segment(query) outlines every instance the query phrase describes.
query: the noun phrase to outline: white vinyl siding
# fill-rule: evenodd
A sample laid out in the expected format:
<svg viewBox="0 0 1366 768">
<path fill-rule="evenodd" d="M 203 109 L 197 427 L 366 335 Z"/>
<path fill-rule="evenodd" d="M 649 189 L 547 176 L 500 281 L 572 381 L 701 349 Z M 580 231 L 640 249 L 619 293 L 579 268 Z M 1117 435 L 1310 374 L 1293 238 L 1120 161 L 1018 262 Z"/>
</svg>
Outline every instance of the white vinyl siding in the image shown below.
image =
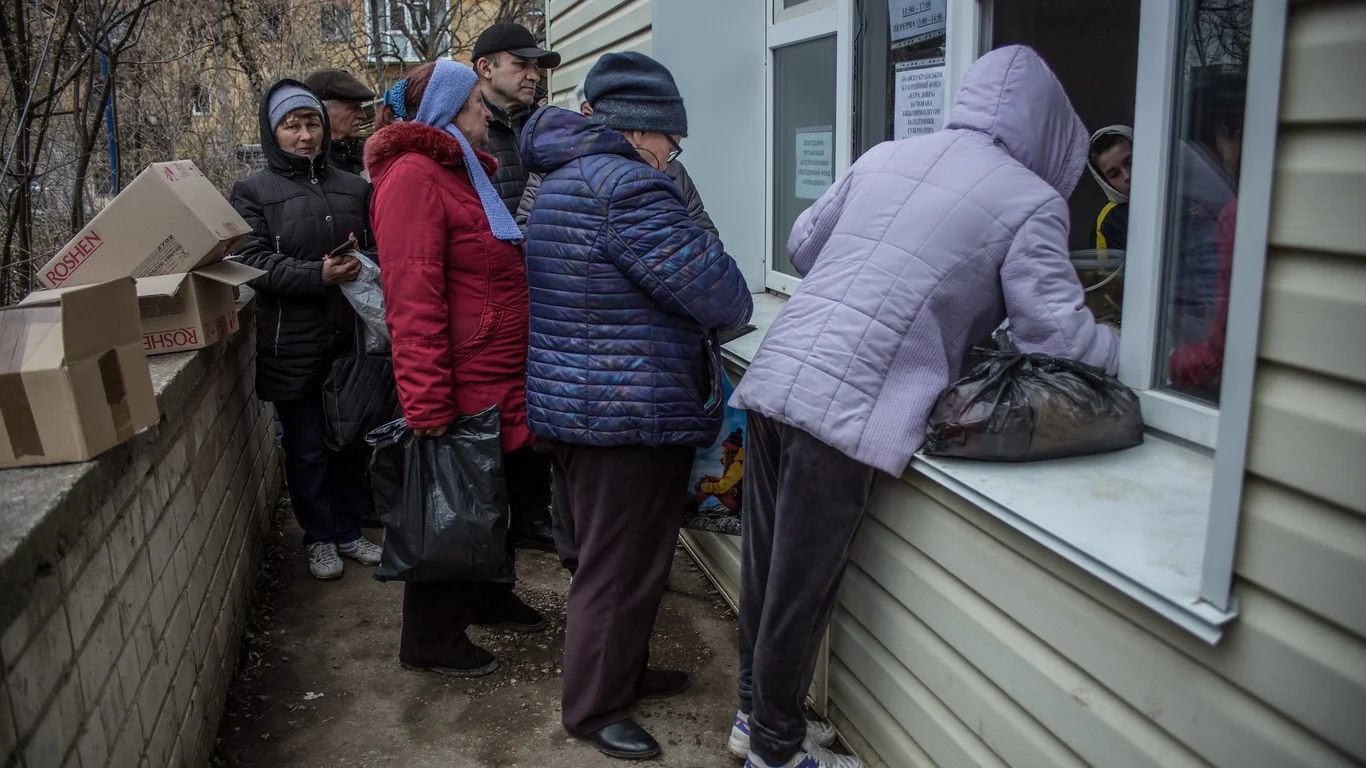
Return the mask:
<svg viewBox="0 0 1366 768">
<path fill-rule="evenodd" d="M 1366 732 L 1360 728 L 1366 697 L 1366 476 L 1359 470 L 1366 448 L 1366 224 L 1366 94 L 1348 73 L 1366 72 L 1366 3 L 1325 2 L 1291 4 L 1257 375 L 1234 589 L 1241 613 L 1218 646 L 1205 646 L 922 476 L 884 485 L 858 542 L 832 629 L 831 708 L 838 723 L 872 765 L 918 766 L 1347 766 L 1366 761 Z"/>
<path fill-rule="evenodd" d="M 604 53 L 631 51 L 652 55 L 652 0 L 549 0 L 547 18 L 548 46 L 563 56 L 562 64 L 551 75 L 550 104 L 577 111 L 579 105 L 574 103 L 575 92 L 599 57 Z"/>
<path fill-rule="evenodd" d="M 1209 646 L 921 474 L 881 481 L 855 549 L 830 632 L 829 711 L 842 733 L 872 767 L 997 766 L 1128 768 L 1350 766 L 1366 762 L 1366 598 L 1366 471 L 1366 251 L 1366 91 L 1358 82 L 1366 67 L 1366 2 L 1293 2 L 1290 11 L 1254 404 L 1233 589 L 1240 611 L 1218 646 Z M 576 35 L 597 35 L 596 52 L 649 44 L 649 30 L 610 26 L 606 18 L 625 19 L 634 3 L 550 1 L 552 32 L 563 50 Z M 740 570 L 738 539 L 686 532 L 684 541 L 733 600 Z M 592 60 L 584 56 L 555 74 L 555 103 L 567 101 Z"/>
</svg>

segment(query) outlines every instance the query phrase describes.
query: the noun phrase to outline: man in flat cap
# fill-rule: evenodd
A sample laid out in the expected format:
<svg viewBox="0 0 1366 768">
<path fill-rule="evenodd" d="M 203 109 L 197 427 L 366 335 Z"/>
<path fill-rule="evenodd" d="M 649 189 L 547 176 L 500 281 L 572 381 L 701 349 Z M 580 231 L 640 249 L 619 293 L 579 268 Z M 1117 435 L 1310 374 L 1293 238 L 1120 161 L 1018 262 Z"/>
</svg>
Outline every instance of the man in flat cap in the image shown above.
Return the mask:
<svg viewBox="0 0 1366 768">
<path fill-rule="evenodd" d="M 375 99 L 375 94 L 363 82 L 344 70 L 335 68 L 326 68 L 315 71 L 305 78 L 305 84 L 316 94 L 326 107 L 332 144 L 329 156 L 331 166 L 360 176 L 364 170 L 363 157 L 363 143 L 359 138 L 360 124 L 366 117 L 364 104 Z"/>
</svg>

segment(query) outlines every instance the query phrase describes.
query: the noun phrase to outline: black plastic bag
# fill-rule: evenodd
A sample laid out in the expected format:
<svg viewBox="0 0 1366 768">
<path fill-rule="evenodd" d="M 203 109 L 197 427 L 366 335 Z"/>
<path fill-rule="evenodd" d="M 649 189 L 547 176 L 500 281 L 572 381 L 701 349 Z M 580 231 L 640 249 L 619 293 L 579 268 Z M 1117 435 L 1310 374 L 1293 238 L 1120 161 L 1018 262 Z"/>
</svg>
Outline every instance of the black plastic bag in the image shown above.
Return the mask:
<svg viewBox="0 0 1366 768">
<path fill-rule="evenodd" d="M 1116 379 L 1095 368 L 1077 362 L 1043 355 L 984 351 L 988 359 L 940 394 L 928 421 L 924 454 L 1005 462 L 1027 462 L 1096 454 L 1129 448 L 1142 443 L 1144 427 L 1139 402 L 1135 394 Z"/>
<path fill-rule="evenodd" d="M 513 582 L 514 568 L 505 548 L 508 531 L 508 509 L 501 449 L 499 411 L 494 407 L 472 416 L 460 417 L 441 438 L 415 436 L 402 418 L 370 432 L 366 440 L 374 449 L 369 468 L 375 503 L 385 529 L 381 561 L 374 573 L 375 579 L 424 582 L 481 581 Z"/>
</svg>

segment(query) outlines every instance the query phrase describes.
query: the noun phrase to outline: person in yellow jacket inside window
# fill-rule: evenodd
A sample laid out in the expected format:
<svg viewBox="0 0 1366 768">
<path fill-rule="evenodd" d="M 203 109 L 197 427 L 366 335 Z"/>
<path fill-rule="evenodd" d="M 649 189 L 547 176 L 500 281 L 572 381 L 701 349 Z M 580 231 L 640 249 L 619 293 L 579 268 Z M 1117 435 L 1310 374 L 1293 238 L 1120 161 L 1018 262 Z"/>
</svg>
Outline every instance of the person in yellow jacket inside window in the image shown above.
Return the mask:
<svg viewBox="0 0 1366 768">
<path fill-rule="evenodd" d="M 706 476 L 695 485 L 695 493 L 689 511 L 695 511 L 710 498 L 714 498 L 731 513 L 740 511 L 744 461 L 743 430 L 737 428 L 722 442 L 723 452 L 722 461 L 723 473 L 721 477 Z"/>
<path fill-rule="evenodd" d="M 1088 167 L 1091 173 L 1104 192 L 1108 201 L 1097 217 L 1092 242 L 1094 248 L 1125 250 L 1127 244 L 1130 180 L 1132 162 L 1133 132 L 1132 127 L 1121 125 L 1111 125 L 1096 131 L 1091 138 Z"/>
</svg>

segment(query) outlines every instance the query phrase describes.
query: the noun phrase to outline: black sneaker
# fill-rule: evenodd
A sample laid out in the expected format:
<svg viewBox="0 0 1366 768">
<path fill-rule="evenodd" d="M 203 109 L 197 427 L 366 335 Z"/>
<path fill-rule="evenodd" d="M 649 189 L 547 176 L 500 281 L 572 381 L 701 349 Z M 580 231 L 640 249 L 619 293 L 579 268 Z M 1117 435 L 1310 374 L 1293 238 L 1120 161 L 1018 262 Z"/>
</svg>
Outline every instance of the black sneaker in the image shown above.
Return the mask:
<svg viewBox="0 0 1366 768">
<path fill-rule="evenodd" d="M 535 609 L 525 603 L 511 592 L 495 600 L 495 605 L 489 608 L 473 624 L 480 626 L 494 626 L 516 632 L 531 633 L 543 629 L 546 624 L 544 616 Z"/>
<path fill-rule="evenodd" d="M 496 671 L 498 667 L 498 660 L 492 653 L 481 647 L 471 644 L 463 652 L 449 660 L 439 664 L 421 664 L 406 662 L 400 659 L 400 664 L 403 668 L 411 671 L 430 672 L 451 677 L 466 678 L 482 677 Z"/>
</svg>

